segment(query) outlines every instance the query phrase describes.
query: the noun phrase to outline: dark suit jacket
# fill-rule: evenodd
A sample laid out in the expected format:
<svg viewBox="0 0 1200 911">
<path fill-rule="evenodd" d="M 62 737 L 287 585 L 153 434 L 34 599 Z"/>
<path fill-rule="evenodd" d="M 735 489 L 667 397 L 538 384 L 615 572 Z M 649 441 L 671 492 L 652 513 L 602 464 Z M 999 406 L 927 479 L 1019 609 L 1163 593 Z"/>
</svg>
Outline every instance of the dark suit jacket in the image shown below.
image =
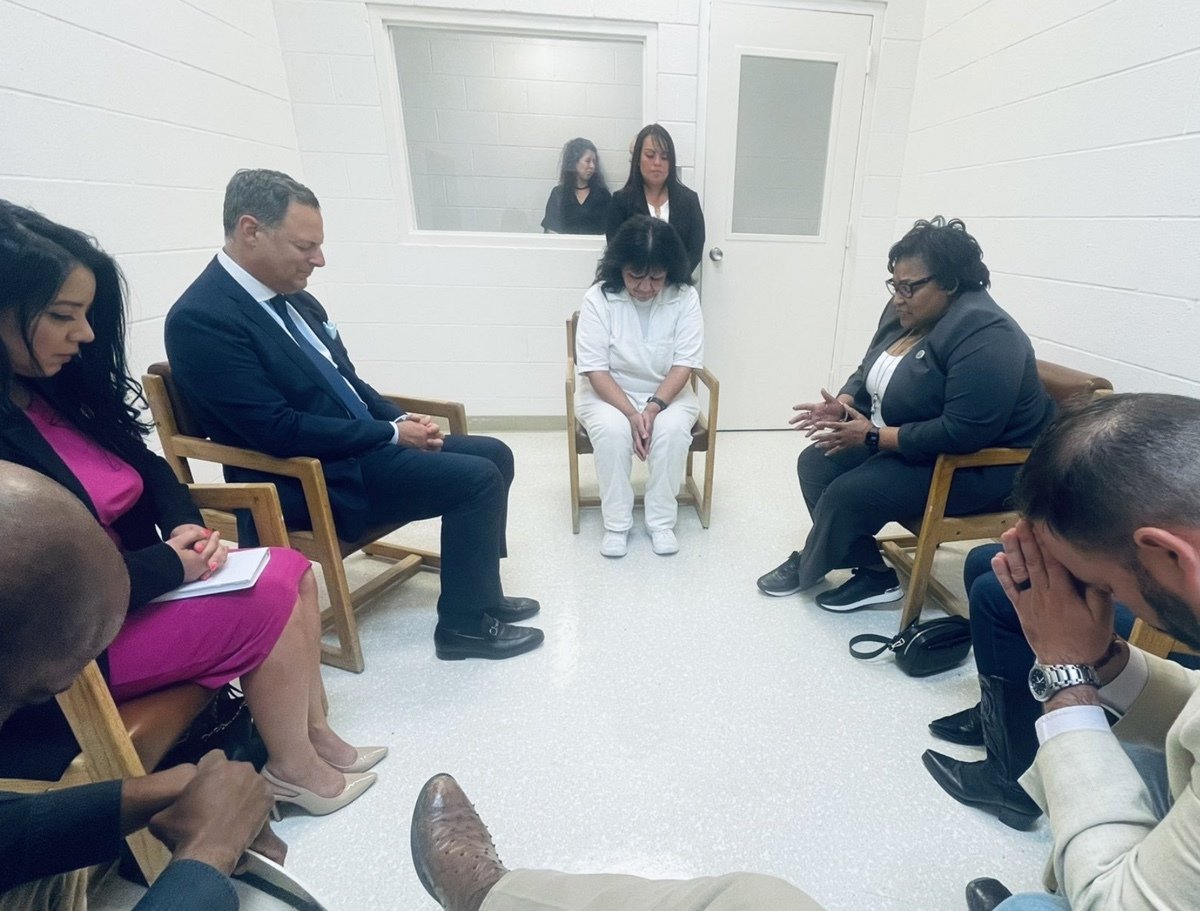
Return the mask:
<svg viewBox="0 0 1200 911">
<path fill-rule="evenodd" d="M 900 456 L 912 462 L 931 462 L 941 453 L 965 453 L 989 446 L 1028 447 L 1053 416 L 1055 405 L 1039 380 L 1032 344 L 1017 324 L 984 290 L 963 293 L 952 302 L 944 315 L 896 368 L 880 404 L 887 424 L 899 428 Z M 863 362 L 839 392 L 854 395 L 856 408 L 867 415 L 870 411 L 870 397 L 865 388 L 865 379 L 879 355 L 906 332 L 889 300 Z"/>
<path fill-rule="evenodd" d="M 329 350 L 338 367 L 367 406 L 375 421 L 361 421 L 351 418 L 331 387 L 297 344 L 228 273 L 215 258 L 172 307 L 165 322 L 166 347 L 175 377 L 205 432 L 217 442 L 261 451 L 276 457 L 311 456 L 321 459 L 339 536 L 350 541 L 363 533 L 369 498 L 357 459 L 394 439 L 393 421 L 403 412 L 359 378 L 343 343 L 329 327 L 327 314 L 315 297 L 302 291 L 287 298 Z M 303 498 L 297 481 L 231 467 L 224 472 L 228 481 L 268 480 L 277 484 L 286 512 Z"/>
<path fill-rule="evenodd" d="M 122 842 L 120 826 L 121 782 L 114 781 L 34 795 L 0 793 L 0 894 L 26 882 L 116 859 Z M 135 907 L 134 911 L 232 911 L 239 905 L 229 879 L 214 868 L 195 860 L 173 861 Z"/>
<path fill-rule="evenodd" d="M 669 211 L 669 222 L 676 230 L 684 245 L 693 272 L 701 260 L 706 235 L 703 214 L 698 196 L 693 190 L 681 184 L 668 185 Z M 605 230 L 607 242 L 611 243 L 617 231 L 626 220 L 635 215 L 650 215 L 644 194 L 626 187 L 613 194 L 609 204 Z"/>
<path fill-rule="evenodd" d="M 145 491 L 131 509 L 114 524 L 113 529 L 121 539 L 123 554 L 131 582 L 130 608 L 144 606 L 151 599 L 183 583 L 183 567 L 174 550 L 165 544 L 156 526 L 165 533 L 182 524 L 202 524 L 202 519 L 185 486 L 180 484 L 166 462 L 143 446 L 129 462 L 142 478 Z M 45 475 L 68 489 L 96 516 L 96 509 L 81 483 L 22 412 L 14 410 L 0 416 L 0 459 L 15 462 Z"/>
</svg>

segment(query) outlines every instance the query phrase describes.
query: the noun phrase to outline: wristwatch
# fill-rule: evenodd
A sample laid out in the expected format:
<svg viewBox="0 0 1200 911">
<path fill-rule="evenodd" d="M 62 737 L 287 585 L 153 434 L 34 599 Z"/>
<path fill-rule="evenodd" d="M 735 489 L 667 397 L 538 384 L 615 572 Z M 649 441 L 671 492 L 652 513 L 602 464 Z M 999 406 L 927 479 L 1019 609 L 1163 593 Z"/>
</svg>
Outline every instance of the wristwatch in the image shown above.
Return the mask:
<svg viewBox="0 0 1200 911">
<path fill-rule="evenodd" d="M 1038 702 L 1045 703 L 1057 693 L 1068 688 L 1081 685 L 1100 686 L 1100 682 L 1095 668 L 1089 665 L 1068 664 L 1064 665 L 1045 665 L 1036 662 L 1031 668 L 1028 675 L 1028 684 L 1032 695 Z"/>
<path fill-rule="evenodd" d="M 647 400 L 646 404 L 656 404 L 661 410 L 665 410 L 669 404 L 656 395 L 651 395 Z"/>
<path fill-rule="evenodd" d="M 872 453 L 878 453 L 879 447 L 880 434 L 878 429 L 873 429 L 866 433 L 864 441 L 867 449 Z"/>
</svg>

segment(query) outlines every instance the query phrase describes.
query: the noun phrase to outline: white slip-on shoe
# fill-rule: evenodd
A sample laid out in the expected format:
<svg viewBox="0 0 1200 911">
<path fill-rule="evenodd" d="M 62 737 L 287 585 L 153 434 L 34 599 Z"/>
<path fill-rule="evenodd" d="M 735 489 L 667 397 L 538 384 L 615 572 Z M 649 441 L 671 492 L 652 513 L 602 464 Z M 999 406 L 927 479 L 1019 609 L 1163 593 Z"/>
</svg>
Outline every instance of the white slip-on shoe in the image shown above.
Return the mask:
<svg viewBox="0 0 1200 911">
<path fill-rule="evenodd" d="M 607 557 L 616 558 L 625 556 L 627 552 L 627 532 L 605 531 L 601 544 L 600 549 L 601 554 Z"/>
<path fill-rule="evenodd" d="M 679 549 L 678 541 L 672 529 L 660 529 L 651 532 L 651 542 L 654 553 L 660 555 L 669 555 L 677 553 Z"/>
</svg>

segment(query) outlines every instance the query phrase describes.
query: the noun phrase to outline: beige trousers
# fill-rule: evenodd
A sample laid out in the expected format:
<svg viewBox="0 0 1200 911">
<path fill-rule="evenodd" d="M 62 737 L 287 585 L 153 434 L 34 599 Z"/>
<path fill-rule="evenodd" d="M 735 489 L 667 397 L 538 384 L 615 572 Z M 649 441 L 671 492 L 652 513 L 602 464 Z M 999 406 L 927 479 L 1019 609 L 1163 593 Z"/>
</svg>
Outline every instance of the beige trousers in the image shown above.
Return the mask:
<svg viewBox="0 0 1200 911">
<path fill-rule="evenodd" d="M 479 911 L 823 911 L 816 902 L 799 890 L 781 879 L 754 873 L 738 873 L 687 880 L 650 880 L 633 876 L 610 874 L 572 874 L 541 870 L 516 870 L 508 873 L 490 890 Z"/>
<path fill-rule="evenodd" d="M 4 892 L 0 897 L 0 911 L 87 911 L 88 869 L 82 869 L 34 881 Z"/>
</svg>

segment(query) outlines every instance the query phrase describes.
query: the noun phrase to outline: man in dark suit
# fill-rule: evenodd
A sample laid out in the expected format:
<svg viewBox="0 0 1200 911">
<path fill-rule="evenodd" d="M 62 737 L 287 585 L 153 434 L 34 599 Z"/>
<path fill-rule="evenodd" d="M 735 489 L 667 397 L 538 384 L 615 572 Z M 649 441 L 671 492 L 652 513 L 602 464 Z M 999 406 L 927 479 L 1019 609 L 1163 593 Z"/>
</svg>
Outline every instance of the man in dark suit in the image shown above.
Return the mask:
<svg viewBox="0 0 1200 911">
<path fill-rule="evenodd" d="M 0 793 L 0 909 L 76 908 L 85 906 L 85 867 L 116 859 L 124 835 L 146 826 L 173 851 L 172 861 L 138 905 L 135 911 L 233 911 L 238 901 L 227 876 L 250 843 L 281 861 L 285 848 L 265 823 L 273 802 L 270 788 L 249 763 L 230 763 L 216 750 L 195 766 L 183 765 L 135 779 L 104 782 L 32 795 Z M 20 706 L 46 700 L 68 687 L 75 676 L 108 644 L 122 624 L 129 598 L 129 579 L 120 555 L 99 524 L 76 497 L 41 474 L 9 462 L 0 462 L 0 535 L 6 543 L 0 559 L 0 726 Z"/>
<path fill-rule="evenodd" d="M 442 569 L 435 646 L 439 659 L 506 658 L 534 649 L 543 641 L 542 630 L 507 625 L 533 616 L 540 609 L 533 599 L 505 597 L 501 585 L 498 560 L 504 556 L 508 490 L 513 478 L 513 454 L 496 439 L 470 435 L 443 436 L 428 416 L 404 413 L 360 379 L 334 326 L 317 299 L 303 290 L 314 270 L 324 265 L 322 215 L 314 193 L 285 174 L 262 169 L 236 172 L 227 187 L 224 204 L 225 246 L 172 308 L 166 320 L 166 346 L 175 377 L 207 433 L 217 442 L 259 450 L 276 457 L 311 456 L 321 459 L 339 536 L 354 541 L 368 526 L 442 516 Z M 291 527 L 308 527 L 309 520 L 298 481 L 229 467 L 227 480 L 272 480 L 277 486 L 286 519 Z"/>
</svg>

